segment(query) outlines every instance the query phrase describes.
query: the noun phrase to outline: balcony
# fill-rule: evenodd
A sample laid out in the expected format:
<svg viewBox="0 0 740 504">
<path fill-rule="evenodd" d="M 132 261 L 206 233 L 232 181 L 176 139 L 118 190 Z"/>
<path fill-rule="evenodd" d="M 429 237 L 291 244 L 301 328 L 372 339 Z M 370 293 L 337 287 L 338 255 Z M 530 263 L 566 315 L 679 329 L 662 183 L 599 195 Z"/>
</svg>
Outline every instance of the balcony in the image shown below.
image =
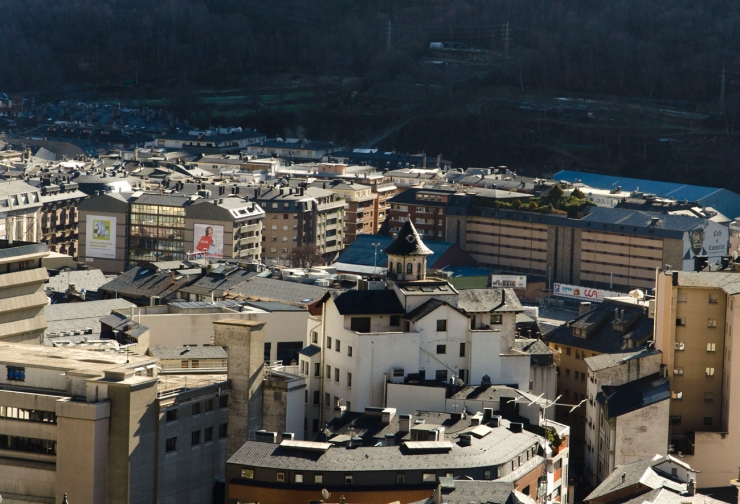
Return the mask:
<svg viewBox="0 0 740 504">
<path fill-rule="evenodd" d="M 261 243 L 261 236 L 250 236 L 252 237 L 247 237 L 239 239 L 239 244 L 243 246 L 249 244 L 256 244 Z"/>
<path fill-rule="evenodd" d="M 261 224 L 257 224 L 247 225 L 241 226 L 240 231 L 241 234 L 248 234 L 246 233 L 261 231 L 262 229 L 262 224 L 260 223 Z"/>
</svg>

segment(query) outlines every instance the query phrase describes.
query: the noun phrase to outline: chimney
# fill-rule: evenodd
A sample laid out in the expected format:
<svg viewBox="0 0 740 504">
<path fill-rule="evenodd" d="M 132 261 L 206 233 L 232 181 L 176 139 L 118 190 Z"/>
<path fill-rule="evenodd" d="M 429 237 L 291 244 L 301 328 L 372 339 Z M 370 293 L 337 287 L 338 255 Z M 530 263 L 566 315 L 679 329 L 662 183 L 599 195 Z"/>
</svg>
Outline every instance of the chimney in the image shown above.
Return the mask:
<svg viewBox="0 0 740 504">
<path fill-rule="evenodd" d="M 492 420 L 493 412 L 493 408 L 484 408 L 484 409 L 483 423 L 487 423 Z"/>
<path fill-rule="evenodd" d="M 346 408 L 346 406 L 335 406 L 334 411 L 334 418 L 342 418 L 345 412 Z"/>
<path fill-rule="evenodd" d="M 626 473 L 622 473 L 621 476 L 621 483 L 625 483 L 626 481 Z"/>
<path fill-rule="evenodd" d="M 678 271 L 673 271 L 672 274 L 672 285 L 674 286 L 678 286 L 679 284 L 679 276 Z"/>
<path fill-rule="evenodd" d="M 394 418 L 396 413 L 396 409 L 394 408 L 386 408 L 382 411 L 381 420 L 383 424 L 389 424 L 393 418 Z"/>
<path fill-rule="evenodd" d="M 464 447 L 467 446 L 471 446 L 471 440 L 472 442 L 471 435 L 469 434 L 460 434 L 459 437 L 459 445 Z"/>
<path fill-rule="evenodd" d="M 592 307 L 591 302 L 585 301 L 584 302 L 580 302 L 579 307 L 579 315 L 584 315 L 582 314 L 586 313 L 591 310 Z"/>
<path fill-rule="evenodd" d="M 394 446 L 395 444 L 395 435 L 391 433 L 387 433 L 384 437 L 385 442 L 385 446 Z"/>
<path fill-rule="evenodd" d="M 514 433 L 521 433 L 523 429 L 523 423 L 514 422 L 510 422 L 510 431 Z"/>
<path fill-rule="evenodd" d="M 399 417 L 399 432 L 410 432 L 411 426 L 412 415 L 408 414 L 400 414 Z"/>
<path fill-rule="evenodd" d="M 494 415 L 496 416 L 492 416 L 491 423 L 491 425 L 489 426 L 495 427 L 499 427 L 501 424 L 501 418 L 503 418 L 499 415 Z"/>
<path fill-rule="evenodd" d="M 457 422 L 461 420 L 462 418 L 462 412 L 455 412 L 451 413 L 451 418 L 453 422 Z"/>
<path fill-rule="evenodd" d="M 690 479 L 687 485 L 687 492 L 689 496 L 695 496 L 697 488 L 696 487 L 696 483 L 693 478 L 691 479 Z"/>
<path fill-rule="evenodd" d="M 422 153 L 423 160 L 422 161 L 422 168 L 425 169 L 427 168 L 427 157 L 425 153 Z"/>
</svg>

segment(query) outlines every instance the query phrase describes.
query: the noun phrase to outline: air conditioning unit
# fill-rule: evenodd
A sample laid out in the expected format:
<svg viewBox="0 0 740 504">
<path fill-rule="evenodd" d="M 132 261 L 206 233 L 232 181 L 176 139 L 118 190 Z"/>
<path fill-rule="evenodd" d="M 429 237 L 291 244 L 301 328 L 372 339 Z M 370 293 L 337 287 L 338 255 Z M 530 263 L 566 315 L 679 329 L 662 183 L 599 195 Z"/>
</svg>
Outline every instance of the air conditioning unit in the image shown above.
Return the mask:
<svg viewBox="0 0 740 504">
<path fill-rule="evenodd" d="M 649 300 L 648 303 L 648 316 L 651 320 L 655 318 L 655 300 Z"/>
<path fill-rule="evenodd" d="M 390 378 L 391 383 L 400 384 L 404 383 L 404 379 L 405 373 L 404 369 L 392 369 L 390 373 Z"/>
</svg>

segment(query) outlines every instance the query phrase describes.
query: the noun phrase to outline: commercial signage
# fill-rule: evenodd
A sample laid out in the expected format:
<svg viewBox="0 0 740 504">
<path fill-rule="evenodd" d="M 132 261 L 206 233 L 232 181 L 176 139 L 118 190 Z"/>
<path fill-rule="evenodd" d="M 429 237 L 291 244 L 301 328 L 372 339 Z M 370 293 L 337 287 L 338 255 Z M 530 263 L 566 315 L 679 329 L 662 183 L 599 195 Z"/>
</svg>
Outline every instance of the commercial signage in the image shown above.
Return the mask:
<svg viewBox="0 0 740 504">
<path fill-rule="evenodd" d="M 112 259 L 116 259 L 116 217 L 88 215 L 86 223 L 86 256 L 95 258 Z"/>
<path fill-rule="evenodd" d="M 708 264 L 714 264 L 720 261 L 722 256 L 727 255 L 728 247 L 728 228 L 713 222 L 704 220 L 693 229 L 684 233 L 683 242 L 683 271 L 692 271 L 694 268 L 694 258 L 697 256 L 708 256 Z"/>
<path fill-rule="evenodd" d="M 526 275 L 501 275 L 493 274 L 491 277 L 491 287 L 498 288 L 505 288 L 526 289 L 527 283 L 527 279 Z"/>
<path fill-rule="evenodd" d="M 196 253 L 207 255 L 208 257 L 223 258 L 224 250 L 224 227 L 219 225 L 201 224 L 196 223 L 194 226 L 194 249 Z"/>
<path fill-rule="evenodd" d="M 628 294 L 612 291 L 565 284 L 555 283 L 553 290 L 553 295 L 568 297 L 592 301 L 601 302 L 608 297 L 626 297 Z"/>
</svg>

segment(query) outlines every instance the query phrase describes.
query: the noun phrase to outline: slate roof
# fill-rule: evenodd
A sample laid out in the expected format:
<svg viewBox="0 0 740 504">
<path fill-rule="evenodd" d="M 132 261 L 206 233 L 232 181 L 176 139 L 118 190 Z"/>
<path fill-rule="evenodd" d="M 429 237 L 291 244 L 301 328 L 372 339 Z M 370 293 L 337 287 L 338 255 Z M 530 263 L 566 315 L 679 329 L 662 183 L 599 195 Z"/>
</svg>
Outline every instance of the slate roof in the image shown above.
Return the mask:
<svg viewBox="0 0 740 504">
<path fill-rule="evenodd" d="M 212 272 L 199 278 L 181 289 L 181 292 L 203 295 L 208 295 L 212 292 L 217 291 L 224 291 L 245 281 L 257 275 L 257 272 L 247 271 L 236 267 L 227 273 L 220 273 Z"/>
<path fill-rule="evenodd" d="M 519 312 L 524 310 L 518 298 L 512 289 L 507 288 L 501 289 L 485 288 L 487 289 L 464 289 L 459 292 L 458 299 L 458 308 L 463 311 L 470 313 L 493 312 Z"/>
<path fill-rule="evenodd" d="M 114 312 L 100 319 L 101 325 L 107 326 L 113 330 L 116 330 L 124 333 L 125 335 L 136 338 L 148 331 L 148 327 L 138 323 L 119 313 Z"/>
<path fill-rule="evenodd" d="M 680 287 L 715 288 L 720 288 L 729 295 L 740 294 L 740 275 L 733 272 L 688 272 L 680 271 L 678 274 L 678 282 Z M 666 274 L 671 275 L 671 271 L 660 274 Z"/>
<path fill-rule="evenodd" d="M 268 312 L 283 311 L 306 311 L 305 309 L 297 306 L 291 305 L 284 303 L 272 301 L 251 301 L 245 303 L 245 305 L 261 309 Z"/>
<path fill-rule="evenodd" d="M 100 334 L 100 319 L 110 314 L 113 310 L 126 309 L 135 305 L 124 299 L 109 299 L 104 300 L 48 305 L 44 307 L 44 316 L 48 325 L 44 334 L 48 335 L 57 333 L 83 330 L 87 328 L 93 328 L 93 334 Z"/>
<path fill-rule="evenodd" d="M 222 346 L 179 346 L 177 347 L 151 347 L 148 352 L 151 356 L 166 360 L 175 359 L 227 359 L 227 352 Z"/>
<path fill-rule="evenodd" d="M 627 464 L 617 466 L 612 473 L 585 498 L 585 502 L 592 501 L 641 483 L 652 489 L 664 487 L 680 491 L 686 491 L 686 484 L 682 483 L 664 472 L 656 470 L 652 467 L 660 464 L 669 458 L 657 455 L 656 456 L 643 459 Z"/>
<path fill-rule="evenodd" d="M 570 324 L 564 324 L 551 331 L 544 338 L 549 343 L 556 343 L 601 353 L 617 353 L 626 348 L 625 340 L 629 339 L 639 343 L 648 339 L 653 335 L 654 327 L 654 321 L 650 319 L 640 306 L 626 304 L 615 301 L 604 301 L 588 312 L 575 318 Z M 625 318 L 631 317 L 631 311 L 639 311 L 640 315 L 632 324 L 625 333 L 615 329 L 612 323 L 615 309 L 625 310 Z M 578 337 L 573 334 L 573 327 L 588 328 L 595 325 L 587 337 Z"/>
<path fill-rule="evenodd" d="M 305 284 L 255 276 L 248 280 L 228 289 L 228 292 L 242 294 L 248 297 L 257 300 L 269 300 L 299 303 L 310 303 L 317 300 L 323 296 L 325 292 L 340 292 L 336 289 L 316 286 L 315 285 Z"/>
<path fill-rule="evenodd" d="M 545 443 L 543 438 L 527 431 L 514 433 L 504 426 L 491 429 L 490 433 L 481 438 L 475 438 L 470 446 L 463 446 L 453 443 L 450 452 L 425 454 L 421 453 L 410 454 L 404 446 L 400 445 L 378 447 L 372 446 L 357 447 L 350 450 L 343 447 L 333 447 L 324 452 L 310 452 L 288 449 L 276 444 L 247 441 L 226 463 L 259 467 L 302 471 L 331 472 L 413 470 L 427 469 L 432 470 L 462 470 L 475 467 L 486 467 L 502 465 L 534 445 Z M 462 429 L 463 425 L 470 427 L 470 418 L 456 422 Z M 431 413 L 441 419 L 449 419 L 450 414 L 442 413 Z M 449 438 L 449 429 L 445 424 L 445 436 Z"/>
<path fill-rule="evenodd" d="M 602 354 L 597 356 L 589 357 L 584 360 L 591 371 L 599 371 L 613 367 L 617 367 L 623 363 L 632 360 L 634 360 L 661 353 L 657 350 L 651 350 L 644 348 L 636 348 L 608 354 Z"/>
<path fill-rule="evenodd" d="M 667 378 L 662 378 L 657 374 L 617 386 L 602 386 L 603 393 L 599 393 L 596 398 L 608 414 L 609 419 L 615 418 L 630 412 L 670 399 L 670 385 Z"/>
<path fill-rule="evenodd" d="M 397 296 L 393 290 L 352 290 L 340 293 L 332 293 L 336 307 L 341 315 L 404 314 L 405 311 Z"/>
<path fill-rule="evenodd" d="M 528 496 L 515 490 L 513 482 L 497 481 L 471 480 L 458 479 L 452 481 L 453 488 L 442 488 L 442 501 L 446 504 L 533 504 L 536 502 Z M 431 498 L 419 501 L 411 504 L 433 504 L 433 499 Z"/>
<path fill-rule="evenodd" d="M 310 357 L 315 355 L 321 352 L 321 348 L 319 346 L 315 345 L 310 345 L 297 352 L 305 356 Z"/>
<path fill-rule="evenodd" d="M 415 322 L 423 318 L 427 315 L 431 313 L 439 307 L 449 304 L 444 301 L 434 298 L 432 298 L 423 303 L 419 306 L 410 312 L 406 314 L 403 318 L 410 321 Z"/>
<path fill-rule="evenodd" d="M 531 355 L 551 355 L 553 352 L 545 342 L 539 339 L 516 338 L 512 349 Z"/>
<path fill-rule="evenodd" d="M 62 271 L 55 275 L 50 277 L 48 282 L 44 288 L 49 288 L 57 292 L 66 292 L 69 288 L 69 283 L 75 283 L 75 289 L 79 292 L 84 291 L 91 291 L 95 292 L 100 287 L 109 281 L 105 276 L 101 270 L 95 269 L 91 270 Z"/>
<path fill-rule="evenodd" d="M 387 255 L 414 256 L 430 256 L 434 254 L 423 242 L 419 236 L 415 228 L 410 220 L 407 220 L 398 233 L 396 239 L 389 245 L 382 250 Z"/>
<path fill-rule="evenodd" d="M 156 296 L 164 298 L 173 294 L 193 280 L 191 275 L 175 275 L 174 281 L 172 273 L 164 271 L 157 272 L 143 267 L 135 267 L 119 276 L 101 287 L 105 292 L 122 297 L 127 297 L 149 305 L 149 297 Z"/>
<path fill-rule="evenodd" d="M 461 400 L 499 401 L 503 397 L 510 398 L 524 395 L 522 392 L 513 387 L 494 385 L 492 386 L 466 386 L 451 396 L 451 398 Z"/>
</svg>

